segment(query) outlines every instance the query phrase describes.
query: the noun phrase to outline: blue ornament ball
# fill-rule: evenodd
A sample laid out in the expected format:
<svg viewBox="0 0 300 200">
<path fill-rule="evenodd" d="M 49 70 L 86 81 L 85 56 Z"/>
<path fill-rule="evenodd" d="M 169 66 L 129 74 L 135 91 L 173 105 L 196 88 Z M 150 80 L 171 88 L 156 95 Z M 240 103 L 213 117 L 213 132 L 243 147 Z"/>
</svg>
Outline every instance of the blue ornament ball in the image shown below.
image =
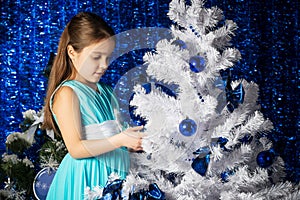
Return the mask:
<svg viewBox="0 0 300 200">
<path fill-rule="evenodd" d="M 271 151 L 264 151 L 260 152 L 257 156 L 257 159 L 256 160 L 258 165 L 263 168 L 267 168 L 271 166 L 273 164 L 275 156 Z"/>
<path fill-rule="evenodd" d="M 46 199 L 46 198 L 48 191 L 53 179 L 56 172 L 57 171 L 49 167 L 45 167 L 47 168 L 43 168 L 36 176 L 34 180 L 33 187 L 34 194 L 37 199 L 42 200 Z"/>
<path fill-rule="evenodd" d="M 191 136 L 195 134 L 197 130 L 197 125 L 195 121 L 191 119 L 184 119 L 179 125 L 179 130 L 182 135 L 187 136 Z"/>
<path fill-rule="evenodd" d="M 192 168 L 199 174 L 203 176 L 205 176 L 210 160 L 210 156 L 208 153 L 207 155 L 203 157 L 199 157 L 195 158 L 192 164 Z"/>
<path fill-rule="evenodd" d="M 200 56 L 194 56 L 190 58 L 189 63 L 190 68 L 193 72 L 198 73 L 204 70 L 205 68 L 205 66 L 206 62 L 204 58 Z"/>
<path fill-rule="evenodd" d="M 181 50 L 188 48 L 187 47 L 185 42 L 181 40 L 178 39 L 176 40 L 171 43 L 172 45 L 176 45 L 176 46 L 180 47 Z"/>
</svg>

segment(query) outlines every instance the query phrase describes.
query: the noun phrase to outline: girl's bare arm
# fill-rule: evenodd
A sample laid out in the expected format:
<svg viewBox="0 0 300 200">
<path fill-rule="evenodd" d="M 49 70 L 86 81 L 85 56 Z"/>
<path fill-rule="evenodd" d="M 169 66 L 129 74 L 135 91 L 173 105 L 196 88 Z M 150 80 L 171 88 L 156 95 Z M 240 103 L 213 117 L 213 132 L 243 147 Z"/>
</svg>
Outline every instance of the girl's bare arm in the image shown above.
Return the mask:
<svg viewBox="0 0 300 200">
<path fill-rule="evenodd" d="M 75 158 L 84 158 L 96 156 L 113 150 L 122 146 L 124 146 L 136 150 L 142 150 L 141 145 L 141 139 L 142 133 L 138 132 L 144 127 L 141 126 L 130 128 L 122 132 L 111 137 L 105 139 L 85 140 L 81 140 L 80 135 L 82 130 L 81 123 L 81 119 L 79 106 L 79 102 L 77 97 L 73 90 L 69 87 L 61 87 L 57 92 L 54 98 L 53 105 L 53 110 L 56 116 L 61 133 L 66 146 L 71 156 Z"/>
</svg>

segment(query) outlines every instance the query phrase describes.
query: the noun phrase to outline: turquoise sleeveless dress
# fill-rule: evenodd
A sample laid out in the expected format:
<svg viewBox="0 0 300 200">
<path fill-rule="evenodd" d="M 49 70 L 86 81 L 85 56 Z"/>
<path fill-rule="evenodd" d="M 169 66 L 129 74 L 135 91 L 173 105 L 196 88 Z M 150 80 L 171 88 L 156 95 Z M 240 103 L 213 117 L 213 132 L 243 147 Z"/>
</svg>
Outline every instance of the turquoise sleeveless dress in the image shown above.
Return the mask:
<svg viewBox="0 0 300 200">
<path fill-rule="evenodd" d="M 78 159 L 73 158 L 68 152 L 58 168 L 47 195 L 47 200 L 80 200 L 84 199 L 84 191 L 88 186 L 91 190 L 96 186 L 105 186 L 109 176 L 113 173 L 117 173 L 121 179 L 125 179 L 130 166 L 130 161 L 127 149 L 128 148 L 122 147 L 110 152 L 94 157 Z M 82 128 L 81 139 L 102 139 L 121 132 L 121 127 L 119 127 L 114 114 L 114 110 L 118 108 L 118 104 L 116 99 L 112 92 L 112 88 L 105 84 L 101 83 L 97 84 L 100 93 L 99 93 L 82 83 L 74 80 L 69 80 L 64 82 L 58 87 L 52 96 L 51 101 L 51 106 L 54 94 L 62 86 L 66 86 L 71 87 L 79 99 L 82 124 L 83 130 Z M 56 121 L 55 114 L 52 112 L 53 115 Z"/>
</svg>

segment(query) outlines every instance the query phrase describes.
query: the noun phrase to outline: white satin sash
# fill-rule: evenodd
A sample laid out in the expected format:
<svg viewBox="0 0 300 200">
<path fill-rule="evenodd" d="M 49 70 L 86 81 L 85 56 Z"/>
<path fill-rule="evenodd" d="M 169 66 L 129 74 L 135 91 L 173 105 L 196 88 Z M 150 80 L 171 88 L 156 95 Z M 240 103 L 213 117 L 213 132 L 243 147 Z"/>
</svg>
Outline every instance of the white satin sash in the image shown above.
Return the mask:
<svg viewBox="0 0 300 200">
<path fill-rule="evenodd" d="M 121 129 L 117 121 L 115 120 L 107 120 L 109 121 L 105 121 L 99 124 L 91 124 L 83 127 L 82 134 L 82 139 L 86 140 L 101 139 L 107 138 L 112 136 L 121 132 Z"/>
</svg>

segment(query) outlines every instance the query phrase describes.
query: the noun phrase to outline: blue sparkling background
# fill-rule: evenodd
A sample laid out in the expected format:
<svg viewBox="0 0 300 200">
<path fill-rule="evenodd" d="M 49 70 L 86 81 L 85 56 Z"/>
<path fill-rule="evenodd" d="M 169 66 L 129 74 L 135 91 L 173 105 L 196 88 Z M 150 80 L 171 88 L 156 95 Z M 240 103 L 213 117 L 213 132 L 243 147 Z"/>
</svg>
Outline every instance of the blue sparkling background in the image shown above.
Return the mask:
<svg viewBox="0 0 300 200">
<path fill-rule="evenodd" d="M 19 124 L 23 121 L 22 112 L 31 109 L 38 110 L 42 108 L 47 86 L 47 79 L 43 74 L 51 52 L 56 52 L 59 37 L 63 29 L 72 16 L 81 11 L 90 11 L 101 15 L 114 29 L 117 34 L 131 29 L 146 27 L 162 27 L 169 28 L 172 22 L 167 18 L 169 0 L 80 0 L 1 0 L 1 17 L 0 28 L 1 34 L 0 45 L 0 99 L 1 105 L 0 110 L 0 147 L 4 151 L 6 135 L 14 131 L 19 131 Z M 300 177 L 299 98 L 299 68 L 298 70 L 299 52 L 298 48 L 299 42 L 299 1 L 279 0 L 262 1 L 258 0 L 207 0 L 206 6 L 217 6 L 224 11 L 225 18 L 234 20 L 239 27 L 233 40 L 233 45 L 240 50 L 243 58 L 236 66 L 234 73 L 235 78 L 243 78 L 247 80 L 256 82 L 260 87 L 260 102 L 264 115 L 274 123 L 275 129 L 270 137 L 274 143 L 275 149 L 285 160 L 288 174 L 287 179 L 299 183 Z M 102 80 L 114 86 L 121 76 L 131 68 L 142 64 L 142 57 L 148 49 L 141 50 L 137 49 L 120 56 L 113 64 Z M 134 43 L 135 35 L 128 35 L 129 43 Z M 118 46 L 119 50 L 128 48 L 128 46 Z"/>
</svg>

